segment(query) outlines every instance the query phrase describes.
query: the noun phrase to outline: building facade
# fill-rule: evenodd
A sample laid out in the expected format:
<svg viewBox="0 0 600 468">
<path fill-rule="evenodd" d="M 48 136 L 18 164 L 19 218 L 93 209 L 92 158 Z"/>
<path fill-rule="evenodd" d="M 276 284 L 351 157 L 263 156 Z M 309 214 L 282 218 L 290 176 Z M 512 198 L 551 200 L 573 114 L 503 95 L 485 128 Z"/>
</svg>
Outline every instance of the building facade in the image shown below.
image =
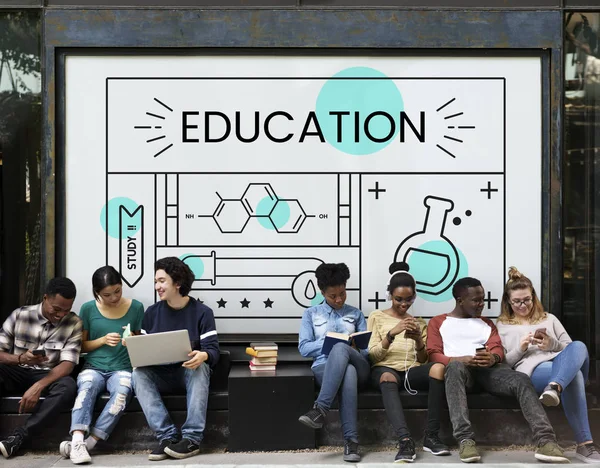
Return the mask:
<svg viewBox="0 0 600 468">
<path fill-rule="evenodd" d="M 198 284 L 228 334 L 271 333 L 289 338 L 295 323 L 285 309 L 269 316 L 283 288 L 300 309 L 319 296 L 309 292 L 313 258 L 342 261 L 356 253 L 355 298 L 366 313 L 382 303 L 383 293 L 369 283 L 368 259 L 379 255 L 366 247 L 381 241 L 368 227 L 379 218 L 365 218 L 379 208 L 366 202 L 398 185 L 410 187 L 412 212 L 407 215 L 400 200 L 397 216 L 405 221 L 415 217 L 427 224 L 432 199 L 446 201 L 443 223 L 475 231 L 475 240 L 461 233 L 463 245 L 442 231 L 440 238 L 452 247 L 438 258 L 456 256 L 448 281 L 462 273 L 485 278 L 490 316 L 498 309 L 505 269 L 513 263 L 534 279 L 546 308 L 561 319 L 572 337 L 586 342 L 596 366 L 600 345 L 600 299 L 596 293 L 600 263 L 600 183 L 598 102 L 600 98 L 600 2 L 556 0 L 504 1 L 497 0 L 271 1 L 131 0 L 127 2 L 0 0 L 0 262 L 1 318 L 19 305 L 39 301 L 41 285 L 54 274 L 76 275 L 83 296 L 89 288 L 77 266 L 91 275 L 94 265 L 123 262 L 121 273 L 135 260 L 148 264 L 163 253 L 184 256 L 207 281 Z M 184 164 L 145 171 L 143 162 L 134 168 L 123 161 L 137 151 L 113 124 L 128 112 L 127 97 L 135 101 L 140 88 L 160 91 L 152 103 L 166 113 L 180 110 L 170 102 L 193 103 L 197 93 L 205 103 L 214 95 L 227 95 L 243 104 L 256 93 L 264 103 L 272 94 L 271 118 L 302 121 L 293 139 L 312 136 L 318 153 L 320 136 L 301 101 L 318 95 L 315 117 L 327 84 L 312 82 L 325 76 L 343 81 L 349 77 L 330 72 L 333 63 L 340 69 L 390 70 L 386 76 L 351 76 L 366 83 L 393 81 L 402 92 L 400 103 L 387 115 L 378 107 L 372 121 L 392 114 L 390 135 L 417 153 L 436 128 L 425 116 L 465 104 L 465 115 L 495 108 L 503 121 L 480 117 L 461 126 L 483 132 L 471 142 L 451 133 L 432 143 L 440 163 L 409 167 L 364 162 L 359 149 L 344 149 L 340 130 L 336 150 L 356 156 L 336 167 L 336 159 L 311 173 L 311 182 L 294 178 L 306 173 L 302 164 L 281 165 L 275 176 L 264 168 L 228 169 L 216 164 L 204 172 Z M 461 257 L 458 252 L 485 235 L 466 222 L 488 208 L 464 208 L 459 199 L 472 177 L 481 177 L 474 191 L 491 201 L 495 191 L 505 199 L 477 224 L 496 226 L 488 236 L 499 235 L 493 247 Z M 155 186 L 154 199 L 164 192 L 165 236 L 160 242 L 156 202 L 142 203 L 109 211 L 121 173 L 136 174 L 131 185 Z M 203 174 L 212 174 L 217 205 L 193 214 L 179 200 L 188 182 L 191 200 Z M 331 174 L 338 189 L 336 212 L 310 204 L 311 194 L 302 195 L 303 185 L 329 186 Z M 498 156 L 499 167 L 445 169 L 447 161 L 467 164 L 453 148 Z M 154 220 L 153 255 L 138 258 L 135 241 L 147 246 L 149 237 L 121 234 L 123 215 L 139 233 L 141 223 Z M 185 241 L 185 216 L 208 217 L 215 241 Z M 203 127 L 192 105 L 182 110 L 182 146 L 187 152 Z M 246 244 L 233 239 L 255 220 L 272 236 L 272 253 L 262 244 Z M 250 189 L 261 185 L 273 202 L 268 208 L 250 205 Z M 432 295 L 420 314 L 443 307 L 428 286 L 441 283 L 422 281 L 422 296 Z M 353 182 L 359 185 L 356 217 L 362 219 L 353 241 Z M 104 219 L 105 241 L 95 241 L 90 219 Z M 393 259 L 405 259 L 403 245 L 422 225 L 403 233 Z M 234 204 L 232 219 L 244 219 L 242 227 L 228 227 L 220 216 Z M 151 272 L 123 277 L 130 287 L 151 280 Z M 328 256 L 304 254 L 300 248 L 324 249 L 330 245 L 340 249 Z M 290 145 L 283 150 L 308 159 L 314 148 Z M 320 241 L 303 232 L 337 231 L 337 239 Z M 91 181 L 101 180 L 104 212 L 94 206 L 96 187 Z M 443 186 L 449 173 L 454 178 L 446 199 L 429 187 Z M 236 152 L 246 134 L 238 129 L 238 139 L 223 151 Z M 479 259 L 489 254 L 495 273 L 491 277 Z M 227 133 L 236 134 L 234 110 L 226 120 Z M 210 109 L 227 115 L 220 106 L 236 109 L 223 98 Z M 170 243 L 169 218 L 174 218 L 176 243 Z M 253 78 L 228 88 L 223 83 L 240 77 Z M 168 201 L 170 183 L 176 184 L 176 202 Z M 220 82 L 210 69 L 230 70 Z M 385 137 L 375 131 L 371 141 L 383 146 Z M 397 217 L 387 204 L 380 219 Z M 157 164 L 167 143 L 151 155 Z M 391 146 L 372 150 L 388 158 Z M 348 184 L 348 208 L 339 199 Z M 261 312 L 246 311 L 252 302 L 261 304 Z M 450 120 L 463 113 L 462 108 L 444 115 Z M 146 111 L 162 122 L 163 116 L 148 106 Z M 232 255 L 235 246 L 255 253 Z M 226 303 L 240 302 L 235 311 L 228 311 Z M 244 313 L 262 320 L 244 322 Z M 309 219 L 293 218 L 294 208 Z M 272 276 L 276 285 L 260 288 Z M 468 105 L 470 91 L 475 97 L 472 110 Z M 79 217 L 89 203 L 91 215 Z M 114 153 L 118 169 L 110 171 Z M 388 265 L 380 261 L 383 279 Z M 448 88 L 455 94 L 442 101 Z M 325 128 L 323 140 L 333 141 Z M 402 179 L 409 173 L 422 179 Z M 115 255 L 109 253 L 116 237 Z M 310 302 L 297 299 L 303 293 Z"/>
</svg>

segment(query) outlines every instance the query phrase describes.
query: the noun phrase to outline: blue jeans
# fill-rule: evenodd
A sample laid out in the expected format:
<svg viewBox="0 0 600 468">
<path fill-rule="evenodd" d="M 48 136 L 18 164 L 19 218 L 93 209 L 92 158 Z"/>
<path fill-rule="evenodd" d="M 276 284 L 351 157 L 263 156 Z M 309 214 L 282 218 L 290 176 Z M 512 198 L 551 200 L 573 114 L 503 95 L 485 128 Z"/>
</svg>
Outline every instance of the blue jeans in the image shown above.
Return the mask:
<svg viewBox="0 0 600 468">
<path fill-rule="evenodd" d="M 579 341 L 571 343 L 551 361 L 542 363 L 536 367 L 531 376 L 532 382 L 539 395 L 550 382 L 557 382 L 562 388 L 561 400 L 566 417 L 575 434 L 577 443 L 593 440 L 589 424 L 587 403 L 585 392 L 585 383 L 588 379 L 589 367 L 589 356 L 585 344 Z"/>
<path fill-rule="evenodd" d="M 125 371 L 105 371 L 89 368 L 83 370 L 78 376 L 77 381 L 78 393 L 72 411 L 71 434 L 75 431 L 82 431 L 86 434 L 92 435 L 98 439 L 106 440 L 116 425 L 132 396 L 131 372 Z M 106 390 L 110 393 L 110 398 L 93 427 L 90 428 L 97 397 Z"/>
<path fill-rule="evenodd" d="M 197 444 L 202 441 L 205 427 L 211 369 L 207 364 L 203 363 L 196 370 L 186 369 L 179 364 L 173 365 L 151 366 L 133 369 L 133 383 L 137 397 L 150 427 L 156 434 L 158 440 L 162 441 L 166 439 L 176 440 L 180 439 L 179 433 L 168 412 L 161 397 L 161 393 L 172 393 L 176 391 L 185 391 L 187 399 L 187 413 L 186 420 L 181 430 L 181 436 Z"/>
<path fill-rule="evenodd" d="M 331 406 L 336 395 L 338 396 L 343 435 L 345 439 L 358 442 L 357 421 L 357 399 L 358 387 L 364 385 L 368 381 L 370 370 L 370 364 L 358 351 L 343 342 L 334 345 L 324 365 L 320 365 L 312 369 L 317 383 L 321 387 L 319 395 L 316 401 L 316 405 L 323 410 L 328 411 Z"/>
</svg>

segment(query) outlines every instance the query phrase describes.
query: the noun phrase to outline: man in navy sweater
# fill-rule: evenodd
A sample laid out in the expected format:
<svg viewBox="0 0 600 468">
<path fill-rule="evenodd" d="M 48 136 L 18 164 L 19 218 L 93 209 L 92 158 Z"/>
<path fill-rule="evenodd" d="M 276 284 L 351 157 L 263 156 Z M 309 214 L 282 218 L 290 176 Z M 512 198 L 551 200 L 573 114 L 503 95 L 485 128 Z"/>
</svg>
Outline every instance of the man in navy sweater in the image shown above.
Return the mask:
<svg viewBox="0 0 600 468">
<path fill-rule="evenodd" d="M 182 363 L 134 368 L 133 383 L 136 395 L 151 429 L 155 431 L 160 444 L 149 456 L 149 460 L 156 461 L 170 457 L 182 459 L 198 454 L 205 426 L 211 369 L 215 366 L 219 358 L 219 344 L 212 310 L 197 300 L 188 296 L 194 280 L 194 274 L 187 265 L 176 257 L 167 257 L 157 261 L 155 265 L 155 288 L 161 300 L 147 309 L 143 318 L 142 327 L 147 334 L 188 329 L 192 348 L 189 360 Z M 170 393 L 185 390 L 187 401 L 187 417 L 180 433 L 173 423 L 161 397 L 161 393 Z"/>
</svg>

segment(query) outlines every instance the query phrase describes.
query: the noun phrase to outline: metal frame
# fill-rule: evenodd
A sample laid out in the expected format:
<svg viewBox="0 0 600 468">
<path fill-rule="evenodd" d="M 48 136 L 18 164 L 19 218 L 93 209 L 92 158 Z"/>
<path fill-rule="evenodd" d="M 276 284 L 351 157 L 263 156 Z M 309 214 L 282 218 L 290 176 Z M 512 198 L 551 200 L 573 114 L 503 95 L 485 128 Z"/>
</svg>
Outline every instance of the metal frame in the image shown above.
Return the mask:
<svg viewBox="0 0 600 468">
<path fill-rule="evenodd" d="M 98 10 L 46 9 L 44 20 L 44 135 L 42 160 L 44 205 L 42 282 L 65 271 L 64 171 L 64 56 L 70 53 L 122 54 L 125 47 L 129 53 L 205 53 L 221 52 L 282 54 L 313 53 L 382 53 L 394 55 L 421 54 L 476 54 L 541 55 L 542 60 L 542 297 L 548 310 L 561 311 L 562 291 L 562 172 L 563 16 L 560 10 L 535 11 L 377 10 L 270 10 L 260 9 L 194 10 L 106 9 Z"/>
</svg>

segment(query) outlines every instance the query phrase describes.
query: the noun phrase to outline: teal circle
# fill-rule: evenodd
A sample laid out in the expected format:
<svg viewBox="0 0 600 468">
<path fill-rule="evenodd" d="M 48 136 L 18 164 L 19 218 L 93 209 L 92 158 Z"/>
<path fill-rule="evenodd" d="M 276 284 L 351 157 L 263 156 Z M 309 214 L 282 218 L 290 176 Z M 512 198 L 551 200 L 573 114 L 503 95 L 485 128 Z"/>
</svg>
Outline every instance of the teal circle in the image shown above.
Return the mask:
<svg viewBox="0 0 600 468">
<path fill-rule="evenodd" d="M 403 98 L 394 81 L 378 70 L 368 67 L 353 67 L 342 70 L 335 75 L 323 85 L 319 93 L 316 104 L 316 115 L 326 141 L 337 149 L 345 153 L 355 155 L 365 155 L 372 154 L 384 148 L 394 140 L 399 130 L 400 112 L 404 110 Z M 376 142 L 369 139 L 365 133 L 364 123 L 369 114 L 378 111 L 387 112 L 392 118 L 395 123 L 395 129 L 390 138 L 383 142 Z M 390 132 L 391 126 L 390 120 L 381 114 L 371 119 L 368 127 L 372 136 L 379 139 L 386 138 Z M 338 116 L 328 114 L 337 111 L 349 111 L 350 115 L 342 115 L 342 140 L 338 143 Z M 355 112 L 359 112 L 359 142 L 355 142 Z M 367 78 L 365 79 L 343 79 L 345 78 Z"/>
<path fill-rule="evenodd" d="M 102 228 L 111 237 L 118 239 L 126 239 L 128 235 L 132 236 L 138 232 L 141 227 L 142 221 L 141 212 L 138 212 L 133 219 L 128 216 L 126 223 L 125 221 L 119 233 L 119 215 L 120 207 L 123 206 L 129 213 L 133 213 L 139 206 L 134 200 L 126 197 L 116 197 L 108 200 L 108 232 L 107 229 L 107 205 L 104 205 L 101 210 L 100 221 Z M 129 230 L 128 226 L 135 226 L 135 230 Z"/>
<path fill-rule="evenodd" d="M 256 207 L 255 216 L 261 216 L 268 217 L 271 212 L 278 201 L 277 199 L 274 199 L 269 196 L 266 196 L 260 200 Z"/>
<path fill-rule="evenodd" d="M 274 207 L 270 197 L 265 197 L 257 205 L 256 213 L 264 213 L 257 218 L 260 224 L 266 229 L 274 230 L 283 228 L 289 220 L 290 216 L 290 208 L 288 203 L 284 200 L 277 200 Z"/>
<path fill-rule="evenodd" d="M 198 256 L 193 254 L 184 254 L 178 258 L 187 264 L 195 275 L 195 279 L 199 279 L 203 277 L 204 271 L 204 263 L 202 259 Z"/>
<path fill-rule="evenodd" d="M 412 253 L 408 260 L 410 271 L 417 281 L 424 281 L 432 284 L 445 271 L 447 263 L 437 256 L 431 255 Z M 423 250 L 446 254 L 451 260 L 451 273 L 456 267 L 456 259 L 454 251 L 449 243 L 441 240 L 436 240 L 427 242 L 418 247 L 419 250 Z M 419 297 L 429 302 L 444 302 L 453 299 L 452 292 L 452 285 L 439 295 L 430 294 L 422 291 L 418 293 Z M 465 255 L 457 248 L 459 264 L 457 279 L 468 276 L 468 266 Z M 419 289 L 419 284 L 416 288 Z"/>
<path fill-rule="evenodd" d="M 321 304 L 325 300 L 323 295 L 321 293 L 317 293 L 317 294 L 311 301 L 311 305 L 314 306 Z"/>
</svg>

